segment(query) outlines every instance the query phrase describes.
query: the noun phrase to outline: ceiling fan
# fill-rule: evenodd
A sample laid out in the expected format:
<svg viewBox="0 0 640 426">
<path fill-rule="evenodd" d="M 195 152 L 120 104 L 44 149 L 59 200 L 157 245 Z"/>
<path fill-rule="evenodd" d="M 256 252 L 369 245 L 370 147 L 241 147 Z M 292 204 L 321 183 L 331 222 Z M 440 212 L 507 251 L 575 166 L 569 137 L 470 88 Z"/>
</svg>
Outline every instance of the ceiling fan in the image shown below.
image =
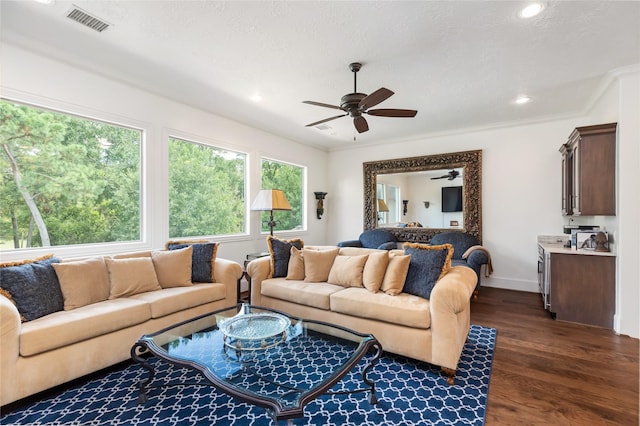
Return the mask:
<svg viewBox="0 0 640 426">
<path fill-rule="evenodd" d="M 399 109 L 377 109 L 369 110 L 369 108 L 379 104 L 394 94 L 394 92 L 383 87 L 368 95 L 357 92 L 357 73 L 362 67 L 362 63 L 351 63 L 349 67 L 354 76 L 354 92 L 344 95 L 341 99 L 340 106 L 338 106 L 312 101 L 304 101 L 302 103 L 329 108 L 341 110 L 346 113 L 305 125 L 308 127 L 315 126 L 348 115 L 353 117 L 354 126 L 360 134 L 369 130 L 368 124 L 363 114 L 368 114 L 373 116 L 392 117 L 416 117 L 417 110 Z"/>
<path fill-rule="evenodd" d="M 453 180 L 458 177 L 459 177 L 460 173 L 459 172 L 455 170 L 452 170 L 447 173 L 447 174 L 437 177 L 432 177 L 431 180 L 444 179 Z"/>
</svg>

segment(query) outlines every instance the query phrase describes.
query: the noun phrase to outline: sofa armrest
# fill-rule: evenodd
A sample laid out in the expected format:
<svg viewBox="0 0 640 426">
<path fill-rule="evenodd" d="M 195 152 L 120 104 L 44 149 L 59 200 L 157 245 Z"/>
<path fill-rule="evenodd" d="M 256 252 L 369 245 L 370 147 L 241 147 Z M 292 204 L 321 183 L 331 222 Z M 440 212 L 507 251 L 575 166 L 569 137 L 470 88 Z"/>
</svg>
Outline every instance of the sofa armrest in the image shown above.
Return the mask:
<svg viewBox="0 0 640 426">
<path fill-rule="evenodd" d="M 265 256 L 251 261 L 247 266 L 247 272 L 251 278 L 251 299 L 250 303 L 254 305 L 260 306 L 261 294 L 261 287 L 262 281 L 268 279 L 271 271 L 271 256 Z"/>
<path fill-rule="evenodd" d="M 382 250 L 390 250 L 397 249 L 398 247 L 398 243 L 394 241 L 392 242 L 387 242 L 380 245 L 377 249 Z"/>
<path fill-rule="evenodd" d="M 347 241 L 343 241 L 336 244 L 336 246 L 341 247 L 363 247 L 362 242 L 359 240 L 345 240 Z"/>
<path fill-rule="evenodd" d="M 430 300 L 432 340 L 432 357 L 435 364 L 455 370 L 470 327 L 470 300 L 478 279 L 476 273 L 471 269 L 465 266 L 454 266 L 444 277 L 439 280 L 432 291 Z"/>
<path fill-rule="evenodd" d="M 214 278 L 217 283 L 224 283 L 226 290 L 226 298 L 229 302 L 229 306 L 233 305 L 237 303 L 237 283 L 243 274 L 242 266 L 238 263 L 230 260 L 220 258 L 216 258 L 214 268 Z"/>
<path fill-rule="evenodd" d="M 466 259 L 468 264 L 475 269 L 478 270 L 480 269 L 481 265 L 489 263 L 489 257 L 486 252 L 477 250 L 470 253 Z"/>
<path fill-rule="evenodd" d="M 19 354 L 19 350 L 21 326 L 20 314 L 14 304 L 6 297 L 0 295 L 0 395 L 9 395 L 14 392 L 10 389 L 14 386 L 15 380 L 13 375 L 18 374 L 15 367 Z M 2 400 L 6 399 L 3 396 Z"/>
</svg>

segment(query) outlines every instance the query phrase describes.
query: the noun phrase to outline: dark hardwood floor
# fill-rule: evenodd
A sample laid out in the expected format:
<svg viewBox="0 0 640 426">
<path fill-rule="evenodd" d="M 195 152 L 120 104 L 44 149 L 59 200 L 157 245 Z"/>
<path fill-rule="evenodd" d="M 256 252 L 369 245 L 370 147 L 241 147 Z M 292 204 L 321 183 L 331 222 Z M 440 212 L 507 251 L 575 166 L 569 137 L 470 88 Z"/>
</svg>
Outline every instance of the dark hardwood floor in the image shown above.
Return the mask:
<svg viewBox="0 0 640 426">
<path fill-rule="evenodd" d="M 485 425 L 639 425 L 639 340 L 617 335 L 611 330 L 552 320 L 543 308 L 540 294 L 482 287 L 478 299 L 471 302 L 471 323 L 497 328 L 497 339 L 489 391 Z"/>
</svg>

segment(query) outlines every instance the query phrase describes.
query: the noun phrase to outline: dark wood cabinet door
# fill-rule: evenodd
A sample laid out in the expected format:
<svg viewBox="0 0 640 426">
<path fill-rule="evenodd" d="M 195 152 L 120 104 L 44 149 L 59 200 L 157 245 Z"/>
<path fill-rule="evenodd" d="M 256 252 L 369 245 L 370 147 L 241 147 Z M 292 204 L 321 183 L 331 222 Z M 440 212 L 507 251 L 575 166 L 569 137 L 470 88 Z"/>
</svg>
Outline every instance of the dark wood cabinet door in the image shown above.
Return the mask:
<svg viewBox="0 0 640 426">
<path fill-rule="evenodd" d="M 562 189 L 563 199 L 562 210 L 564 215 L 615 215 L 615 168 L 616 134 L 617 123 L 610 123 L 601 125 L 578 127 L 572 132 L 567 143 L 560 148 L 562 155 Z"/>
<path fill-rule="evenodd" d="M 605 256 L 552 253 L 550 257 L 550 287 L 551 311 L 556 314 L 556 319 L 598 326 L 608 328 L 613 328 L 613 318 L 615 311 L 615 256 Z"/>
</svg>

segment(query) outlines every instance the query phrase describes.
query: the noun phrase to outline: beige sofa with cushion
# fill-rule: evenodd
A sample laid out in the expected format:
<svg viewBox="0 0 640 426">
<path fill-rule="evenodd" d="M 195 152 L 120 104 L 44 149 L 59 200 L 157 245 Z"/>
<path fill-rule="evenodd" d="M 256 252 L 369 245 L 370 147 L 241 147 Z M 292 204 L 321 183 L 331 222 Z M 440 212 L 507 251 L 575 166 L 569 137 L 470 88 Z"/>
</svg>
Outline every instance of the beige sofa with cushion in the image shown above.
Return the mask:
<svg viewBox="0 0 640 426">
<path fill-rule="evenodd" d="M 238 263 L 214 257 L 210 261 L 211 283 L 192 283 L 192 250 L 188 248 L 172 251 L 146 251 L 107 257 L 64 260 L 54 263 L 64 301 L 64 309 L 25 322 L 21 321 L 21 313 L 6 291 L 7 287 L 16 294 L 18 286 L 3 282 L 0 300 L 0 405 L 6 404 L 128 359 L 132 345 L 141 335 L 154 332 L 181 321 L 237 303 L 237 280 L 242 276 L 242 268 Z"/>
<path fill-rule="evenodd" d="M 473 270 L 464 266 L 450 267 L 439 276 L 428 299 L 402 291 L 407 272 L 405 251 L 399 250 L 388 251 L 351 247 L 335 248 L 306 246 L 301 249 L 292 247 L 285 277 L 270 278 L 274 273 L 274 255 L 253 260 L 246 268 L 251 278 L 251 303 L 255 305 L 280 310 L 294 316 L 337 324 L 364 333 L 371 333 L 380 341 L 384 350 L 440 366 L 448 377 L 448 383 L 453 385 L 455 372 L 470 326 L 470 299 L 476 286 L 477 276 Z M 337 252 L 334 256 L 322 254 L 332 252 Z M 317 260 L 324 255 L 324 260 Z"/>
</svg>

